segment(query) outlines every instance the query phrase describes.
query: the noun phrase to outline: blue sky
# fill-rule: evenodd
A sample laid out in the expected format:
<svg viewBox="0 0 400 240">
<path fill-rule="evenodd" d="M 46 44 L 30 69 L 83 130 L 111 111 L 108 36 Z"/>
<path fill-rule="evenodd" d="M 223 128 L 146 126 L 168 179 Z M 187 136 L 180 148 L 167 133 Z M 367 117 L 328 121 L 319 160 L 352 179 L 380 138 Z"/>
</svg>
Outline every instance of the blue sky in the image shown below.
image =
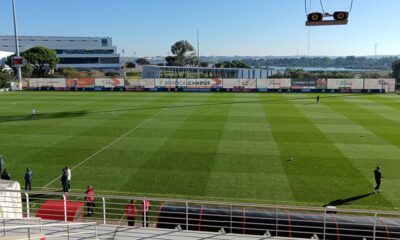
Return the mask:
<svg viewBox="0 0 400 240">
<path fill-rule="evenodd" d="M 166 55 L 170 50 L 170 45 L 179 40 L 188 40 L 196 47 L 196 29 L 200 30 L 200 55 L 251 55 L 258 56 L 273 55 L 277 56 L 290 55 L 307 55 L 309 29 L 304 25 L 305 19 L 304 0 L 16 0 L 19 31 L 20 35 L 91 36 L 110 36 L 119 50 L 125 49 L 125 55 L 147 56 Z M 375 43 L 379 55 L 400 54 L 400 30 L 398 14 L 400 7 L 400 0 L 354 0 L 353 8 L 347 26 L 310 27 L 310 55 L 373 55 Z M 0 0 L 0 35 L 13 35 L 11 0 Z M 351 0 L 323 0 L 325 11 L 330 12 L 341 10 L 349 10 Z M 306 0 L 312 11 L 321 11 L 319 0 Z"/>
</svg>

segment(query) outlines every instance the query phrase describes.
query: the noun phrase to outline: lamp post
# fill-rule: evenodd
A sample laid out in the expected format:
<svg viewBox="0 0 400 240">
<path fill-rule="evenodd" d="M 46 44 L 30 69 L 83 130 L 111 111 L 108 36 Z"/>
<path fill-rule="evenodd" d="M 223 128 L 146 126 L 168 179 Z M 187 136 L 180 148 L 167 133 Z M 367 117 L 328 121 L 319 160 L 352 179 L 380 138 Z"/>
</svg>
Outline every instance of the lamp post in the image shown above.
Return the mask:
<svg viewBox="0 0 400 240">
<path fill-rule="evenodd" d="M 17 24 L 16 13 L 15 0 L 12 0 L 13 11 L 14 29 L 15 36 L 15 40 L 16 56 L 19 57 L 20 57 L 19 46 L 19 42 L 17 30 Z M 17 76 L 19 84 L 19 90 L 22 90 L 22 77 L 21 66 L 17 66 Z"/>
</svg>

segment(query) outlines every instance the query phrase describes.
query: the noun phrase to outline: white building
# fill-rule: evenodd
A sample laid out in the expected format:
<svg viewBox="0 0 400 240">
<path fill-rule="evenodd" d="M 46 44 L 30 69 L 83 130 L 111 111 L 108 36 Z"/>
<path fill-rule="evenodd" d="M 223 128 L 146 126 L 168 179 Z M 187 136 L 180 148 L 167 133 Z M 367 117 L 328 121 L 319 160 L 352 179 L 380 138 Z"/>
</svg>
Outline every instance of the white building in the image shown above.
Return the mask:
<svg viewBox="0 0 400 240">
<path fill-rule="evenodd" d="M 33 47 L 42 46 L 55 50 L 60 61 L 57 65 L 57 68 L 70 67 L 81 69 L 98 69 L 104 71 L 119 71 L 120 67 L 120 56 L 117 52 L 117 48 L 112 45 L 112 39 L 109 37 L 63 37 L 41 36 L 20 36 L 19 39 L 20 51 L 22 52 Z M 0 36 L 0 51 L 9 52 L 15 52 L 15 43 L 14 36 Z"/>
</svg>

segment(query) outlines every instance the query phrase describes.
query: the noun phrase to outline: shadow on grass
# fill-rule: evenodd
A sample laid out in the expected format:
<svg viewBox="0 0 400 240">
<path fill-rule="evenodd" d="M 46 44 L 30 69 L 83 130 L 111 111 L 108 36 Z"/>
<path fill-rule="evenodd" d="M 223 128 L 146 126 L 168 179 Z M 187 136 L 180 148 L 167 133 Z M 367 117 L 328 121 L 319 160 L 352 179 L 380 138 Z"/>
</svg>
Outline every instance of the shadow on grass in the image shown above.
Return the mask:
<svg viewBox="0 0 400 240">
<path fill-rule="evenodd" d="M 364 194 L 356 196 L 351 197 L 346 199 L 339 199 L 332 201 L 329 203 L 324 205 L 324 207 L 330 206 L 334 206 L 349 205 L 354 201 L 362 199 L 368 197 L 373 194 L 375 194 L 372 192 L 370 193 Z"/>
<path fill-rule="evenodd" d="M 315 97 L 301 97 L 297 98 L 268 99 L 253 101 L 239 101 L 233 102 L 231 101 L 227 102 L 211 103 L 189 104 L 185 105 L 165 106 L 146 107 L 140 108 L 133 108 L 115 109 L 95 111 L 86 111 L 88 110 L 65 112 L 43 113 L 38 113 L 38 120 L 43 119 L 50 119 L 71 118 L 84 116 L 90 114 L 102 113 L 123 112 L 135 111 L 146 110 L 169 109 L 186 108 L 208 106 L 219 106 L 241 104 L 248 104 L 259 103 L 292 101 L 307 100 L 311 100 L 311 103 L 304 103 L 310 105 L 315 104 Z M 22 115 L 0 116 L 0 122 L 25 121 L 32 120 L 30 114 Z M 358 94 L 351 94 L 341 95 L 337 95 L 329 96 L 325 96 L 322 98 L 335 98 L 352 97 L 360 95 Z"/>
<path fill-rule="evenodd" d="M 64 112 L 44 113 L 39 113 L 36 120 L 45 119 L 53 119 L 70 118 L 79 117 L 87 115 L 90 112 L 86 111 L 73 111 L 69 112 Z M 22 121 L 26 121 L 30 120 L 34 121 L 31 116 L 30 114 L 24 114 L 22 115 L 18 115 L 0 116 L 0 122 L 5 122 Z"/>
</svg>

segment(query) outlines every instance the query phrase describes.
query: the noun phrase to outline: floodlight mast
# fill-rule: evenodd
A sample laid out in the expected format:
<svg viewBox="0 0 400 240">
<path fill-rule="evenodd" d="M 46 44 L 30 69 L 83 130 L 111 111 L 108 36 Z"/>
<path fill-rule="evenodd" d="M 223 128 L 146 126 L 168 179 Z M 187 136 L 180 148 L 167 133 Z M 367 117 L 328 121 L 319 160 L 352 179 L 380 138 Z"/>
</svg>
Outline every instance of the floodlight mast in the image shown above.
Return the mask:
<svg viewBox="0 0 400 240">
<path fill-rule="evenodd" d="M 200 77 L 200 73 L 199 69 L 200 65 L 200 44 L 199 35 L 199 31 L 197 28 L 197 76 L 198 80 Z"/>
<path fill-rule="evenodd" d="M 14 26 L 15 40 L 15 44 L 16 56 L 19 57 L 20 57 L 19 44 L 18 34 L 17 27 L 16 10 L 15 4 L 15 0 L 12 0 L 13 14 Z M 22 77 L 21 66 L 17 66 L 17 76 L 19 84 L 19 90 L 22 90 Z"/>
</svg>

